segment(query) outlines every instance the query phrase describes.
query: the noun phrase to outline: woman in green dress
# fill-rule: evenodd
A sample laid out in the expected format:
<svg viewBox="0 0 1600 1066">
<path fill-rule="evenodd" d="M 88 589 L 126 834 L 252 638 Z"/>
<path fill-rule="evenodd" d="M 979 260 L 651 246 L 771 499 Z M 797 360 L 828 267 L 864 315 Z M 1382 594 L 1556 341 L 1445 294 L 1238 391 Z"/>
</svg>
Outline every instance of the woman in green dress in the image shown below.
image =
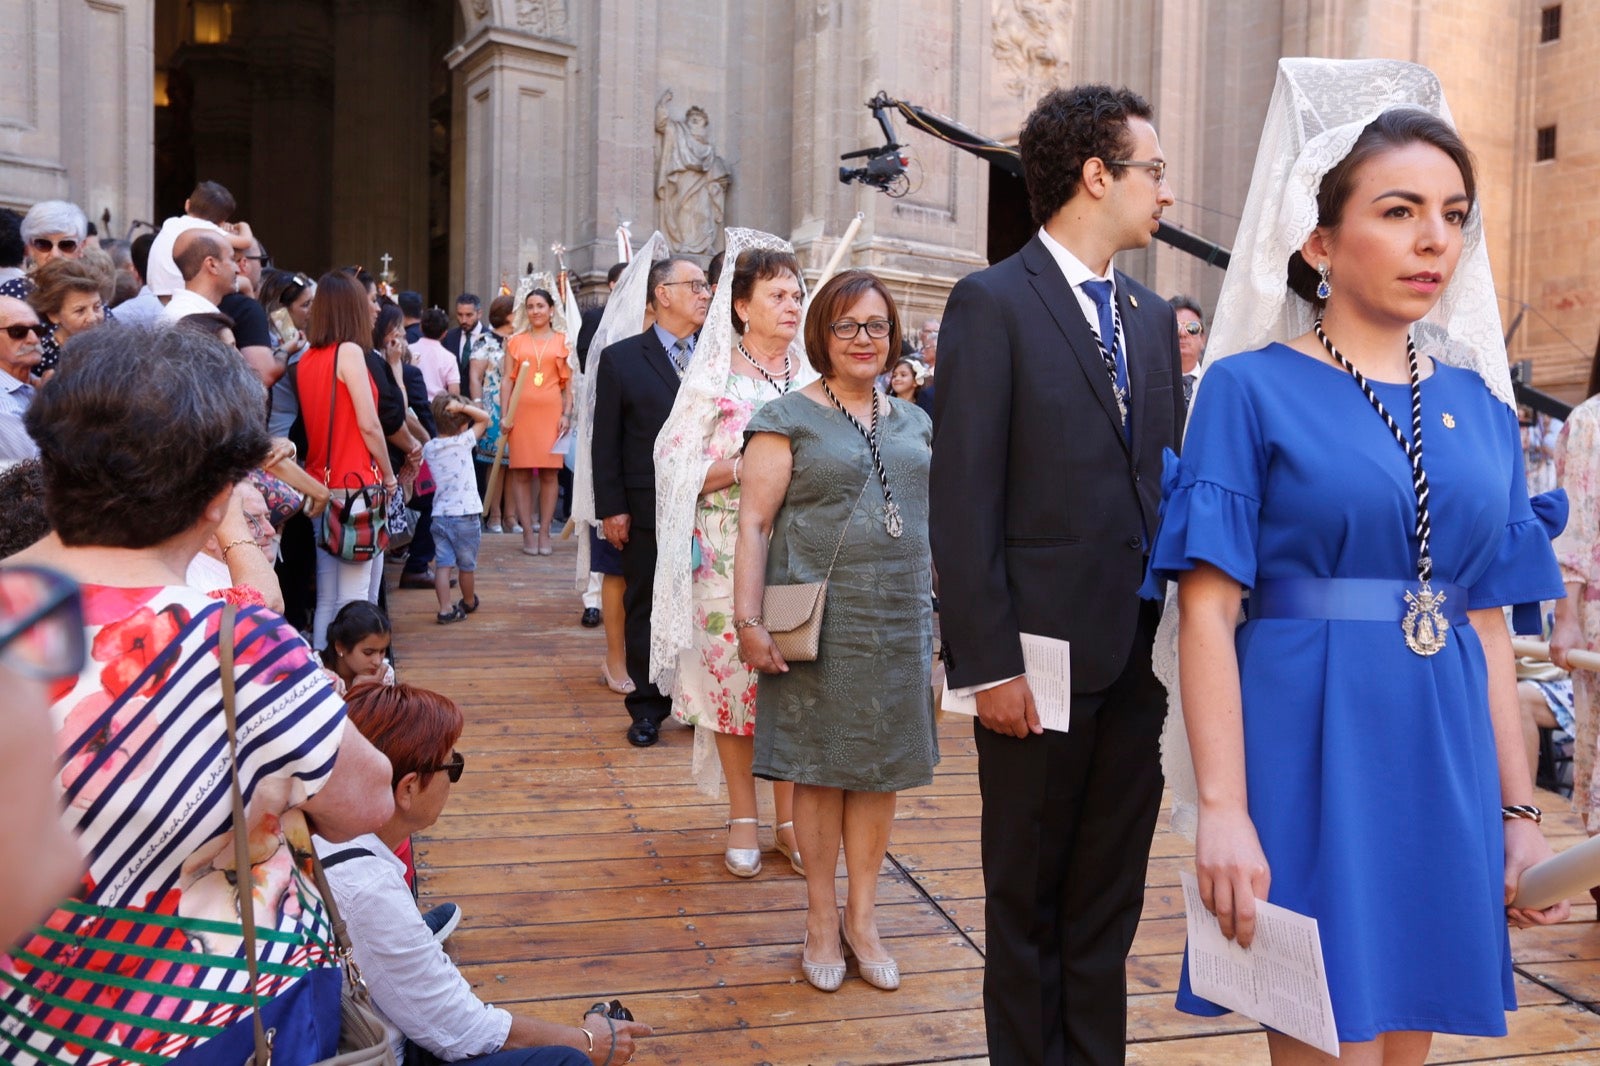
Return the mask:
<svg viewBox="0 0 1600 1066">
<path fill-rule="evenodd" d="M 754 774 L 795 784 L 795 823 L 809 891 L 802 969 L 808 981 L 825 992 L 838 988 L 845 974 L 844 950 L 854 951 L 862 978 L 885 990 L 899 987 L 899 968 L 879 938 L 875 914 L 877 874 L 886 853 L 898 790 L 928 784 L 938 757 L 931 686 L 932 630 L 927 488 L 932 429 L 928 416 L 913 404 L 883 395 L 874 384 L 901 340 L 893 298 L 879 278 L 851 270 L 826 283 L 814 298 L 805 326 L 806 354 L 823 379 L 762 407 L 747 425 L 734 584 L 735 623 L 742 660 L 759 672 Z M 817 660 L 786 664 L 760 616 L 765 586 L 828 581 Z M 835 874 L 842 841 L 849 887 L 842 924 L 835 892 Z"/>
</svg>

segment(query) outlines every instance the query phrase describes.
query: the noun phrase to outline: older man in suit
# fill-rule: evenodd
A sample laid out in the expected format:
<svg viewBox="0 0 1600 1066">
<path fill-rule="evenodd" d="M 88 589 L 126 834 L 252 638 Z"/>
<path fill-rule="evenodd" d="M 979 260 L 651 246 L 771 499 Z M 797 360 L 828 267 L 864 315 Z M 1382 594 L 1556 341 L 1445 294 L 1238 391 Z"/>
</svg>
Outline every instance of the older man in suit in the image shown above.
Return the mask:
<svg viewBox="0 0 1600 1066">
<path fill-rule="evenodd" d="M 1148 851 L 1163 786 L 1157 750 L 1166 697 L 1150 668 L 1157 609 L 1137 598 L 1157 514 L 1163 448 L 1178 448 L 1184 415 L 1174 313 L 1162 298 L 1111 267 L 1115 252 L 1147 247 L 1172 196 L 1149 104 L 1128 90 L 1088 86 L 1053 91 L 1040 101 L 1021 133 L 1020 150 L 1037 234 L 1019 253 L 956 284 L 943 317 L 931 487 L 933 557 L 940 578 L 945 667 L 951 688 L 976 692 L 987 942 L 984 1000 L 991 1061 L 1009 1064 L 1122 1063 L 1126 1022 L 1125 962 L 1139 919 Z M 1024 672 L 1021 632 L 1070 641 L 1071 719 L 1069 732 L 1043 731 Z"/>
<path fill-rule="evenodd" d="M 671 699 L 649 681 L 649 662 L 653 584 L 657 554 L 654 443 L 671 410 L 709 305 L 711 294 L 701 267 L 686 258 L 670 257 L 653 264 L 647 282 L 656 322 L 641 334 L 609 345 L 603 352 L 596 381 L 592 458 L 596 514 L 603 517 L 602 535 L 622 553 L 625 587 L 625 647 L 628 673 L 635 689 L 624 698 L 632 721 L 626 737 L 634 746 L 647 747 L 657 742 L 659 725 L 671 711 Z"/>
</svg>

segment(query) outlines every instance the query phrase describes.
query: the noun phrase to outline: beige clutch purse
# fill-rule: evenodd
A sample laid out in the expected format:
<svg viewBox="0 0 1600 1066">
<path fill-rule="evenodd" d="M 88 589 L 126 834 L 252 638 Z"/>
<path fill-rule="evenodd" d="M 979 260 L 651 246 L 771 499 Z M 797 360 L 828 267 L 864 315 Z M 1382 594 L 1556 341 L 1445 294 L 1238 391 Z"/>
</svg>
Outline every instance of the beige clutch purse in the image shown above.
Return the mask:
<svg viewBox="0 0 1600 1066">
<path fill-rule="evenodd" d="M 785 662 L 812 662 L 818 657 L 821 624 L 825 608 L 827 587 L 854 513 L 873 478 L 870 473 L 839 535 L 825 578 L 820 582 L 768 585 L 763 593 L 762 614 L 765 627 Z"/>
<path fill-rule="evenodd" d="M 783 659 L 787 662 L 809 662 L 817 660 L 821 625 L 826 599 L 827 581 L 810 583 L 767 586 L 764 593 L 762 612 L 766 628 Z"/>
</svg>

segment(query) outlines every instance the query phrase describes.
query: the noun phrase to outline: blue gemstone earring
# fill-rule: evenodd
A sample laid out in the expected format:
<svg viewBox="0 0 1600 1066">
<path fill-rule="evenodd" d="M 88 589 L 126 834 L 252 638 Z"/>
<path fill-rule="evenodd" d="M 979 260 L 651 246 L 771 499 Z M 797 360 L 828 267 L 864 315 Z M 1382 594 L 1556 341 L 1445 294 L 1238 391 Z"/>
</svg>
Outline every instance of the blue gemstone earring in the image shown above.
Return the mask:
<svg viewBox="0 0 1600 1066">
<path fill-rule="evenodd" d="M 1331 287 L 1329 283 L 1329 268 L 1325 262 L 1317 266 L 1320 279 L 1315 291 L 1317 298 L 1326 301 L 1331 294 Z"/>
</svg>

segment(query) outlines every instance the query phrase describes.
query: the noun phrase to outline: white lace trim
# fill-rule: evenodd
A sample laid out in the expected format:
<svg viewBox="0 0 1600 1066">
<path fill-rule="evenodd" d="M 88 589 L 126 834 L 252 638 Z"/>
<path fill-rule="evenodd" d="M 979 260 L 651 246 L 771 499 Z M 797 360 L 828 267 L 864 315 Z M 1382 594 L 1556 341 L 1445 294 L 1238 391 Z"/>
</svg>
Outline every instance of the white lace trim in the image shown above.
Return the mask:
<svg viewBox="0 0 1600 1066">
<path fill-rule="evenodd" d="M 1314 308 L 1286 288 L 1288 256 L 1309 238 L 1317 223 L 1316 195 L 1325 174 L 1347 155 L 1363 128 L 1386 110 L 1414 106 L 1453 123 L 1438 78 L 1424 66 L 1392 60 L 1342 60 L 1282 58 L 1230 264 L 1224 280 L 1197 386 L 1202 388 L 1206 370 L 1219 358 L 1290 340 L 1311 330 Z M 1474 205 L 1466 225 L 1463 251 L 1455 274 L 1433 311 L 1413 329 L 1418 350 L 1444 363 L 1475 371 L 1500 400 L 1513 404 L 1509 369 L 1478 203 Z M 1162 742 L 1162 764 L 1173 795 L 1172 827 L 1192 839 L 1196 823 L 1196 786 L 1178 688 L 1177 609 L 1175 590 L 1170 594 L 1152 655 L 1156 675 L 1169 689 L 1169 710 Z"/>
<path fill-rule="evenodd" d="M 725 231 L 725 267 L 671 413 L 655 444 L 657 503 L 657 558 L 651 626 L 650 678 L 664 692 L 673 692 L 680 653 L 692 647 L 693 615 L 691 548 L 696 506 L 709 463 L 704 450 L 718 418 L 717 401 L 723 397 L 736 341 L 731 320 L 732 281 L 740 255 L 752 249 L 794 250 L 787 241 L 759 230 L 731 227 Z M 797 368 L 796 387 L 816 377 L 805 356 L 801 331 L 789 348 L 791 363 Z"/>
<path fill-rule="evenodd" d="M 641 333 L 648 297 L 648 274 L 653 263 L 668 256 L 669 250 L 665 237 L 658 231 L 635 253 L 610 294 L 589 348 L 586 373 L 575 377 L 574 415 L 577 438 L 571 515 L 578 540 L 575 588 L 580 591 L 587 587 L 591 565 L 588 527 L 600 525 L 596 512 L 591 455 L 596 382 L 603 351 L 607 346 Z M 576 370 L 576 332 L 572 332 L 570 365 Z"/>
</svg>

